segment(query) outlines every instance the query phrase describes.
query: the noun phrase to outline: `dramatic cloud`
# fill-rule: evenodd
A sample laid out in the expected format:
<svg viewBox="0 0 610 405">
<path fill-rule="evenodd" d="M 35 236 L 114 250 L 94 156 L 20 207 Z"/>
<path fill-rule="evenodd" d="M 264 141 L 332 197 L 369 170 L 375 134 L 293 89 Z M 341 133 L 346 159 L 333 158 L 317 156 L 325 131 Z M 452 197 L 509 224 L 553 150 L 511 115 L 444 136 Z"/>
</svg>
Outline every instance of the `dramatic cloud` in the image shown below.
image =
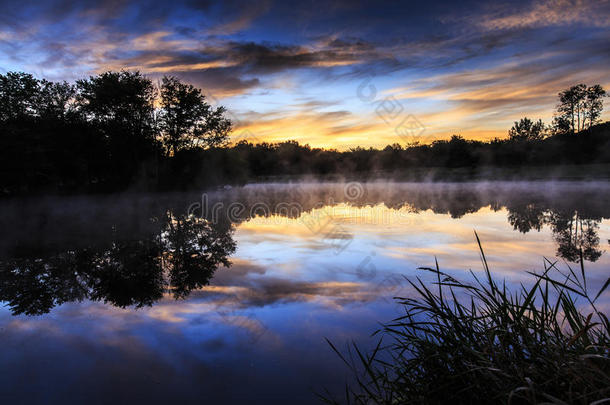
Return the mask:
<svg viewBox="0 0 610 405">
<path fill-rule="evenodd" d="M 490 4 L 471 0 L 463 4 L 429 2 L 416 4 L 336 1 L 314 4 L 289 4 L 270 0 L 261 2 L 188 0 L 139 2 L 116 0 L 73 2 L 58 0 L 31 5 L 12 0 L 0 2 L 4 11 L 0 17 L 0 72 L 22 69 L 47 78 L 72 80 L 107 70 L 139 70 L 155 79 L 172 74 L 203 88 L 213 101 L 228 106 L 239 129 L 251 131 L 257 139 L 275 141 L 294 139 L 317 146 L 348 148 L 358 145 L 373 146 L 405 141 L 379 109 L 388 96 L 400 104 L 401 119 L 413 114 L 424 127 L 422 142 L 457 133 L 476 138 L 503 136 L 513 120 L 524 114 L 550 119 L 558 90 L 578 82 L 597 83 L 610 87 L 610 1 L 563 0 L 523 1 Z M 375 91 L 372 97 L 361 97 L 361 84 L 369 79 Z"/>
</svg>

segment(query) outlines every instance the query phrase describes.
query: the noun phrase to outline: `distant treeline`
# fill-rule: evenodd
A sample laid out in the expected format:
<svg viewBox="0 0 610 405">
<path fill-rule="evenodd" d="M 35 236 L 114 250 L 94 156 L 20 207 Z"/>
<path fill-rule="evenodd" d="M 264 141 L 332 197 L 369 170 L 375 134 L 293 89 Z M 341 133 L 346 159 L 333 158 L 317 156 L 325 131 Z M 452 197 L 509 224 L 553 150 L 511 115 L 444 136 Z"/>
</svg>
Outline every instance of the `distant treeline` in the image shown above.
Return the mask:
<svg viewBox="0 0 610 405">
<path fill-rule="evenodd" d="M 243 141 L 235 145 L 229 145 L 231 125 L 223 107 L 214 108 L 208 104 L 201 90 L 172 77 L 164 77 L 158 85 L 138 72 L 105 72 L 79 81 L 74 84 L 35 79 L 31 74 L 11 72 L 0 76 L 0 193 L 6 195 L 40 192 L 64 193 L 121 191 L 128 189 L 153 191 L 183 189 L 244 182 L 278 176 L 366 176 L 381 172 L 398 177 L 420 168 L 467 168 L 575 164 L 610 163 L 610 123 L 598 124 L 605 92 L 601 86 L 576 85 L 560 93 L 556 118 L 551 126 L 525 118 L 515 123 L 507 139 L 496 139 L 489 142 L 469 141 L 455 134 L 450 140 L 438 140 L 429 145 L 414 143 L 407 145 L 396 144 L 380 149 L 355 148 L 348 151 L 327 150 L 301 145 L 293 141 L 271 144 L 266 143 L 254 144 Z"/>
</svg>

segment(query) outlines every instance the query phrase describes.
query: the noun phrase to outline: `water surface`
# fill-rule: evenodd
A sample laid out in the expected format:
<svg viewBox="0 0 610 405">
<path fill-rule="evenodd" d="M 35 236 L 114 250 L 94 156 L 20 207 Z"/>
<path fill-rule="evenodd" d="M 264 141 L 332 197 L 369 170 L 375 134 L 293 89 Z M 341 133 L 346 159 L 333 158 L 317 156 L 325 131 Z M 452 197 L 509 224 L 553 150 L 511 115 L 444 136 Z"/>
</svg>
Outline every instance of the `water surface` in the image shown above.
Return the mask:
<svg viewBox="0 0 610 405">
<path fill-rule="evenodd" d="M 374 343 L 370 336 L 382 322 L 397 316 L 400 310 L 390 298 L 412 294 L 402 276 L 427 276 L 416 268 L 434 265 L 436 257 L 442 269 L 467 279 L 469 270 L 482 271 L 474 231 L 479 234 L 493 273 L 515 284 L 532 280 L 525 271 L 542 271 L 545 257 L 563 266 L 579 266 L 581 250 L 591 289 L 596 291 L 608 276 L 610 227 L 610 186 L 606 183 L 497 183 L 413 184 L 402 183 L 278 184 L 254 185 L 206 193 L 38 198 L 2 201 L 0 253 L 0 336 L 2 342 L 0 396 L 2 403 L 164 403 L 312 403 L 318 391 L 340 392 L 349 373 L 324 341 L 325 336 L 341 346 L 352 340 L 366 347 Z"/>
</svg>

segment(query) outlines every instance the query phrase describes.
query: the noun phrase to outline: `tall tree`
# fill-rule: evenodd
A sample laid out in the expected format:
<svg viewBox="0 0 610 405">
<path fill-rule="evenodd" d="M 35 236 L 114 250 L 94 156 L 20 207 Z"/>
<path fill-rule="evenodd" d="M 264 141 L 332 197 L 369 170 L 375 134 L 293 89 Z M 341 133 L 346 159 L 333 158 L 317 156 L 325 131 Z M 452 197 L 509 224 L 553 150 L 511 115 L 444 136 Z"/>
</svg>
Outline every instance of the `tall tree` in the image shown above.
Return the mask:
<svg viewBox="0 0 610 405">
<path fill-rule="evenodd" d="M 39 91 L 39 81 L 30 74 L 19 72 L 9 72 L 5 75 L 0 75 L 0 121 L 18 120 L 28 116 L 33 116 L 36 103 L 36 97 Z"/>
<path fill-rule="evenodd" d="M 598 122 L 602 112 L 603 108 L 603 102 L 602 100 L 607 94 L 605 90 L 601 85 L 597 84 L 588 88 L 586 93 L 585 102 L 585 118 L 588 118 L 589 122 L 589 128 Z"/>
<path fill-rule="evenodd" d="M 559 93 L 559 104 L 557 108 L 558 115 L 563 117 L 569 121 L 571 126 L 571 132 L 574 133 L 580 131 L 581 112 L 585 110 L 584 103 L 587 89 L 586 85 L 581 83 L 571 87 Z"/>
<path fill-rule="evenodd" d="M 525 117 L 515 122 L 513 126 L 509 131 L 510 140 L 531 141 L 540 140 L 544 138 L 544 132 L 545 128 L 544 123 L 540 119 L 534 122 L 530 118 Z"/>
<path fill-rule="evenodd" d="M 83 80 L 77 81 L 78 92 L 77 97 L 81 111 L 93 130 L 97 133 L 101 133 L 106 145 L 110 161 L 107 165 L 111 174 L 111 180 L 115 185 L 124 186 L 128 185 L 134 177 L 143 168 L 142 164 L 148 156 L 153 156 L 155 151 L 155 128 L 154 113 L 155 91 L 152 81 L 138 72 L 108 72 Z"/>
<path fill-rule="evenodd" d="M 129 136 L 148 138 L 153 136 L 155 89 L 151 80 L 145 77 L 139 72 L 120 71 L 122 72 L 106 72 L 97 76 L 92 76 L 88 79 L 77 81 L 78 96 L 82 110 L 92 122 L 102 125 L 106 125 L 126 131 Z"/>
<path fill-rule="evenodd" d="M 34 108 L 38 117 L 49 119 L 64 119 L 68 115 L 75 114 L 77 110 L 75 100 L 76 94 L 76 90 L 75 86 L 66 82 L 52 82 L 45 80 L 41 80 Z"/>
<path fill-rule="evenodd" d="M 200 90 L 191 85 L 183 83 L 175 77 L 166 76 L 162 80 L 160 91 L 160 101 L 159 124 L 168 154 L 175 154 L 181 149 L 189 147 L 212 147 L 224 144 L 228 139 L 228 134 L 231 129 L 231 122 L 224 115 L 225 111 L 224 107 L 214 108 L 207 103 L 204 96 Z"/>
<path fill-rule="evenodd" d="M 562 115 L 556 115 L 553 119 L 552 126 L 551 124 L 550 130 L 553 135 L 566 134 L 570 133 L 572 131 L 571 120 L 566 117 Z"/>
<path fill-rule="evenodd" d="M 602 99 L 607 93 L 600 85 L 596 85 L 588 87 L 582 83 L 571 87 L 559 93 L 559 103 L 557 107 L 556 124 L 556 128 L 565 127 L 566 122 L 570 122 L 570 130 L 573 134 L 593 125 L 599 120 L 603 107 Z"/>
</svg>

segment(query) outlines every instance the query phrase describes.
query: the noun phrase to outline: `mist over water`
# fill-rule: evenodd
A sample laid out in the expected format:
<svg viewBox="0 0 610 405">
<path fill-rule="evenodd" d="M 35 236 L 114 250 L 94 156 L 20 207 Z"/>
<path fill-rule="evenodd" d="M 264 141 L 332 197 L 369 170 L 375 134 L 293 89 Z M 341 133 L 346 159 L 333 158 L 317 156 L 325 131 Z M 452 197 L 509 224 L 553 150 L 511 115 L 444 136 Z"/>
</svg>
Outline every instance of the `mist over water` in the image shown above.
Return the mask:
<svg viewBox="0 0 610 405">
<path fill-rule="evenodd" d="M 4 348 L 0 355 L 0 368 L 10 371 L 0 383 L 2 402 L 89 402 L 93 394 L 100 403 L 110 402 L 114 396 L 137 402 L 222 402 L 311 403 L 324 387 L 339 393 L 348 374 L 340 360 L 333 355 L 323 338 L 342 343 L 351 338 L 365 346 L 380 323 L 396 317 L 400 308 L 390 298 L 411 294 L 402 276 L 423 275 L 416 267 L 433 265 L 436 257 L 442 270 L 466 277 L 469 270 L 482 270 L 473 231 L 477 230 L 493 273 L 511 283 L 528 282 L 526 271 L 542 271 L 544 256 L 562 265 L 579 267 L 581 250 L 592 290 L 597 290 L 607 277 L 610 230 L 610 187 L 607 182 L 537 182 L 407 183 L 375 182 L 256 184 L 204 193 L 144 194 L 16 199 L 0 201 L 0 280 L 0 332 Z M 609 306 L 605 296 L 601 305 Z"/>
</svg>

